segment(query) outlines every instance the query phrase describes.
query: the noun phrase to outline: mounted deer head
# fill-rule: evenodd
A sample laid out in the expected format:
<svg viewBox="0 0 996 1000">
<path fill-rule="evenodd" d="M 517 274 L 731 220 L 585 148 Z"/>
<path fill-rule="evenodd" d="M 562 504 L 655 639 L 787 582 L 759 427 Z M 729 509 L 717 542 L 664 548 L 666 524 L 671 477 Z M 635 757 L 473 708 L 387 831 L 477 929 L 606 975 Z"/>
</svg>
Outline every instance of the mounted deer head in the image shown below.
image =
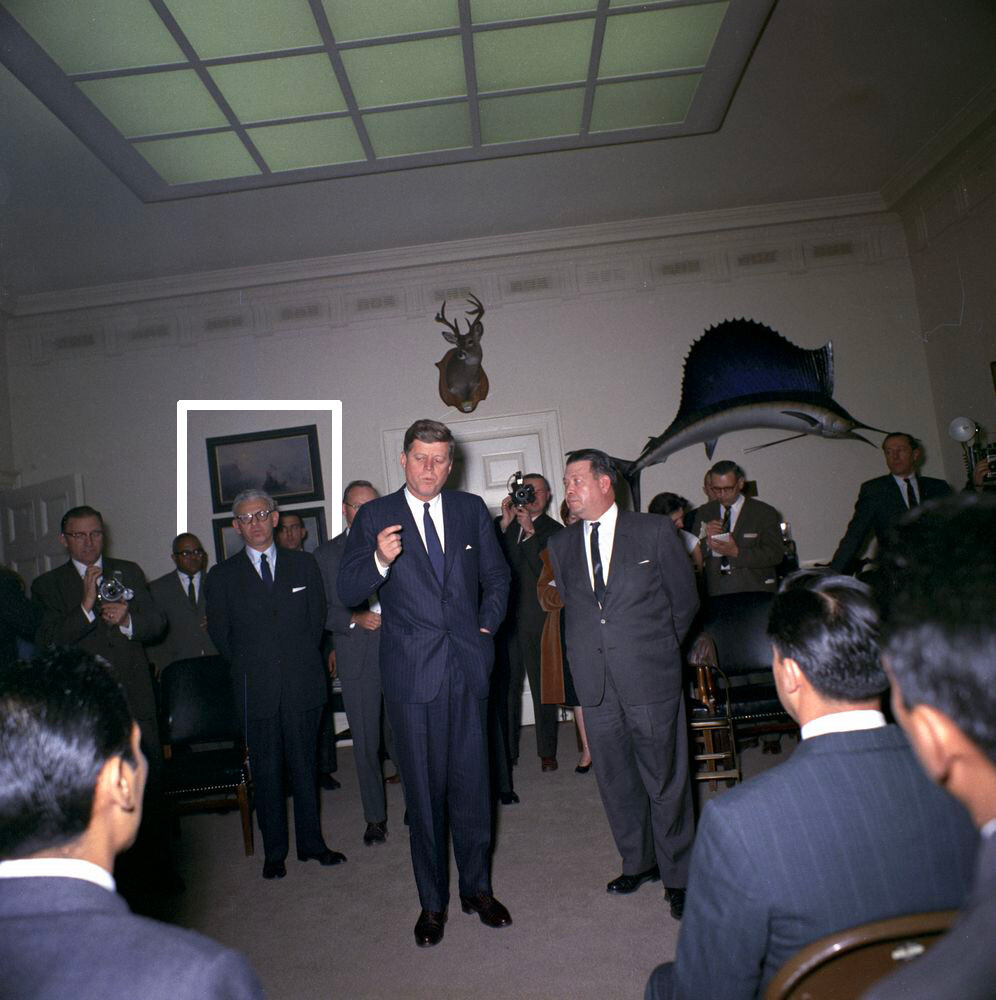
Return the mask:
<svg viewBox="0 0 996 1000">
<path fill-rule="evenodd" d="M 465 313 L 474 319 L 467 321 L 467 333 L 460 333 L 459 320 L 450 321 L 445 316 L 445 300 L 434 320 L 447 328 L 442 334 L 449 343 L 456 345 L 436 364 L 440 371 L 439 382 L 439 393 L 443 402 L 464 412 L 472 412 L 481 400 L 486 399 L 489 388 L 488 379 L 482 367 L 482 349 L 480 341 L 483 334 L 482 318 L 486 310 L 476 296 L 471 295 L 467 301 L 475 307 Z"/>
</svg>

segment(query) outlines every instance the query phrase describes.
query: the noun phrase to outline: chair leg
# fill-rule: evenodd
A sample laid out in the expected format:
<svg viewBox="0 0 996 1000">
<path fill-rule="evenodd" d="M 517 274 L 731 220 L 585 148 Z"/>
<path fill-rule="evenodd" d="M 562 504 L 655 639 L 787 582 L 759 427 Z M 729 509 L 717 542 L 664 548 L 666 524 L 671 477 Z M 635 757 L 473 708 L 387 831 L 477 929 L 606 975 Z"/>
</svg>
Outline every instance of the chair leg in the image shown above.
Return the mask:
<svg viewBox="0 0 996 1000">
<path fill-rule="evenodd" d="M 254 837 L 248 791 L 246 783 L 244 781 L 238 786 L 237 790 L 244 842 L 245 856 L 251 856 L 254 852 Z"/>
</svg>

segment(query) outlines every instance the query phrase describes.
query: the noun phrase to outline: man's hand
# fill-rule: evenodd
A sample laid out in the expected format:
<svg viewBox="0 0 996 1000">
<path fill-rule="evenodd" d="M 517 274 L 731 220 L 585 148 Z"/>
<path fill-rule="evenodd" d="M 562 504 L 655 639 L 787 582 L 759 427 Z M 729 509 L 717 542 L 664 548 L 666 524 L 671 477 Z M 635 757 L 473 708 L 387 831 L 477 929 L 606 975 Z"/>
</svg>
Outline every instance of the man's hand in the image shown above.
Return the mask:
<svg viewBox="0 0 996 1000">
<path fill-rule="evenodd" d="M 385 528 L 377 535 L 376 557 L 382 566 L 390 566 L 402 550 L 402 542 L 401 537 L 402 527 L 399 523 Z"/>
<path fill-rule="evenodd" d="M 83 609 L 87 612 L 91 612 L 96 602 L 97 594 L 97 583 L 102 573 L 101 568 L 95 564 L 87 567 L 83 577 L 83 588 L 84 590 L 82 604 Z"/>
<path fill-rule="evenodd" d="M 522 531 L 522 536 L 523 540 L 531 537 L 535 532 L 535 528 L 531 517 L 528 511 L 525 507 L 517 507 L 515 510 L 515 518 L 518 522 Z"/>
<path fill-rule="evenodd" d="M 381 625 L 381 614 L 369 610 L 365 611 L 352 613 L 351 618 L 351 622 L 361 628 L 371 631 L 375 631 L 379 629 Z"/>
<path fill-rule="evenodd" d="M 336 654 L 335 650 L 331 650 L 328 655 L 327 664 L 328 673 L 331 678 L 335 678 L 337 669 L 336 658 Z"/>
<path fill-rule="evenodd" d="M 709 545 L 713 553 L 722 556 L 731 557 L 735 557 L 739 555 L 739 549 L 731 533 L 729 538 L 725 540 L 719 540 L 714 536 L 710 537 L 709 541 Z"/>
<path fill-rule="evenodd" d="M 705 526 L 706 537 L 709 538 L 717 534 L 721 534 L 724 530 L 722 521 L 718 519 L 714 519 L 705 523 L 704 528 Z"/>
<path fill-rule="evenodd" d="M 111 626 L 123 626 L 127 627 L 130 623 L 130 616 L 129 607 L 127 602 L 102 603 L 100 610 L 101 619 L 107 624 Z"/>
<path fill-rule="evenodd" d="M 983 488 L 984 479 L 989 471 L 989 462 L 988 458 L 984 457 L 977 462 L 973 470 L 972 481 L 976 490 Z"/>
<path fill-rule="evenodd" d="M 516 515 L 516 511 L 512 503 L 512 499 L 510 495 L 506 495 L 502 501 L 501 508 L 501 514 L 500 529 L 503 533 L 507 529 Z"/>
</svg>

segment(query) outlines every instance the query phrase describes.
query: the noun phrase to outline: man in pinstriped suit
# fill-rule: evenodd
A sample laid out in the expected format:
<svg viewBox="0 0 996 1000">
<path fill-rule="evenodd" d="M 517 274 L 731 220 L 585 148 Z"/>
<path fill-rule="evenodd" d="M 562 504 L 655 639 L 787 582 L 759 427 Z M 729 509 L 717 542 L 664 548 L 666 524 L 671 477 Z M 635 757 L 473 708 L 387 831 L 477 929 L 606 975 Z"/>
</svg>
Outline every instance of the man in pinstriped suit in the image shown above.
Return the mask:
<svg viewBox="0 0 996 1000">
<path fill-rule="evenodd" d="M 878 705 L 887 682 L 879 661 L 877 616 L 867 588 L 855 579 L 807 573 L 792 576 L 774 602 L 769 626 L 776 685 L 784 708 L 802 725 L 800 745 L 786 762 L 708 802 L 704 809 L 692 857 L 688 899 L 674 963 L 657 967 L 647 984 L 646 999 L 742 1000 L 760 996 L 783 964 L 806 945 L 827 934 L 873 920 L 960 906 L 970 884 L 977 839 L 966 810 L 928 782 L 898 726 L 887 725 Z"/>
<path fill-rule="evenodd" d="M 510 576 L 486 507 L 478 496 L 442 489 L 452 469 L 454 442 L 448 427 L 435 421 L 419 420 L 407 429 L 401 461 L 407 483 L 400 491 L 362 505 L 353 524 L 339 570 L 337 594 L 346 607 L 360 606 L 375 590 L 381 605 L 380 663 L 386 708 L 394 732 L 409 818 L 412 859 L 422 910 L 414 931 L 418 946 L 434 946 L 442 939 L 449 896 L 446 821 L 448 815 L 459 875 L 459 889 L 464 912 L 475 912 L 488 927 L 504 927 L 512 922 L 507 910 L 492 894 L 489 868 L 491 841 L 487 706 L 494 657 L 493 634 L 504 619 Z"/>
</svg>

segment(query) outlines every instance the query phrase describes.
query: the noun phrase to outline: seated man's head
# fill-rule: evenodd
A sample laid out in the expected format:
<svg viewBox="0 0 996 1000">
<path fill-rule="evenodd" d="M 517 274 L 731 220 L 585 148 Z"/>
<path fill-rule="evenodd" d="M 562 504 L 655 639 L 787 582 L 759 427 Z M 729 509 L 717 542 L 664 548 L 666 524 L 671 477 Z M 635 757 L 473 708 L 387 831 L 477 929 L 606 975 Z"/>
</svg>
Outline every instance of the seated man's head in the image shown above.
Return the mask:
<svg viewBox="0 0 996 1000">
<path fill-rule="evenodd" d="M 928 773 L 968 805 L 977 820 L 996 818 L 996 536 L 996 499 L 979 495 L 967 494 L 918 507 L 902 522 L 880 554 L 874 589 L 882 611 L 883 657 L 893 685 L 893 708 Z M 989 805 L 972 801 L 985 794 L 988 787 Z"/>
<path fill-rule="evenodd" d="M 111 870 L 114 856 L 133 842 L 140 821 L 147 766 L 139 745 L 139 731 L 129 712 L 122 688 L 98 660 L 77 648 L 63 648 L 48 652 L 32 660 L 0 668 L 0 861 L 35 856 L 83 857 Z"/>
<path fill-rule="evenodd" d="M 787 711 L 801 724 L 826 714 L 853 709 L 878 708 L 881 694 L 888 688 L 888 682 L 881 665 L 878 641 L 878 616 L 868 586 L 850 577 L 830 575 L 812 571 L 800 571 L 787 579 L 773 602 L 767 630 L 773 644 L 773 668 L 779 697 Z"/>
</svg>

